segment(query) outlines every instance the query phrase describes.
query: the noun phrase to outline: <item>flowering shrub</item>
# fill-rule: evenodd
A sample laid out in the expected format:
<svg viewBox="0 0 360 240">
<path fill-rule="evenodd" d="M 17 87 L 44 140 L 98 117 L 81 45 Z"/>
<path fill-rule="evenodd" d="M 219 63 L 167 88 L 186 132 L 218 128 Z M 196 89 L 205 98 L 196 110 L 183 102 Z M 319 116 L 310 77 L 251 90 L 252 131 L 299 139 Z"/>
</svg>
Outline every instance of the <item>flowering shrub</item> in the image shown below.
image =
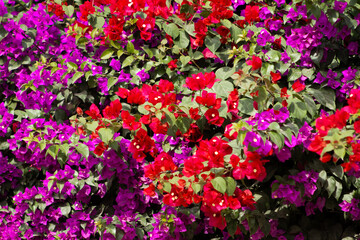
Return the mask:
<svg viewBox="0 0 360 240">
<path fill-rule="evenodd" d="M 360 5 L 354 1 L 322 1 L 178 0 L 97 0 L 89 1 L 71 0 L 21 1 L 4 0 L 0 2 L 0 160 L 0 194 L 1 198 L 0 233 L 3 239 L 220 239 L 358 239 L 360 232 L 359 220 L 360 134 L 359 46 Z"/>
</svg>

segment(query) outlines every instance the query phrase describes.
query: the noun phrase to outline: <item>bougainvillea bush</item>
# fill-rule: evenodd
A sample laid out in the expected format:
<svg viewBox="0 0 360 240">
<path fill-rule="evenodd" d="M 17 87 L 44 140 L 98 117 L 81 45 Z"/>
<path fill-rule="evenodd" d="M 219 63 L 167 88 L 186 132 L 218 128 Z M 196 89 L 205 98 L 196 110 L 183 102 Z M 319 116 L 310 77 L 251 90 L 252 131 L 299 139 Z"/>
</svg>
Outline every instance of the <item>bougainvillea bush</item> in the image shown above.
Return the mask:
<svg viewBox="0 0 360 240">
<path fill-rule="evenodd" d="M 52 0 L 40 1 L 0 0 L 0 239 L 214 239 L 358 239 L 360 235 L 360 64 L 359 50 L 360 30 L 360 4 L 354 0 L 337 1 L 279 0 L 272 1 L 226 0 Z"/>
</svg>

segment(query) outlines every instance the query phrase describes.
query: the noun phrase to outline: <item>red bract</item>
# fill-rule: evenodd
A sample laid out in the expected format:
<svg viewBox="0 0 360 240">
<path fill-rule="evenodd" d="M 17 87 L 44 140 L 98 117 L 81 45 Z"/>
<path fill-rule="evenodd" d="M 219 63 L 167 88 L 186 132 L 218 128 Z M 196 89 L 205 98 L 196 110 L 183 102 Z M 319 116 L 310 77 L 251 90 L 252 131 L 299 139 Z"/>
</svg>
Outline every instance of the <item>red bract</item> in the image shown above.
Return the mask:
<svg viewBox="0 0 360 240">
<path fill-rule="evenodd" d="M 246 22 L 251 23 L 255 21 L 258 22 L 260 21 L 259 12 L 260 11 L 259 6 L 253 6 L 247 5 L 245 9 L 245 21 L 248 21 Z"/>
<path fill-rule="evenodd" d="M 191 157 L 184 160 L 184 167 L 182 172 L 184 176 L 189 177 L 200 174 L 202 171 L 203 173 L 204 165 L 201 159 L 196 157 Z"/>
<path fill-rule="evenodd" d="M 148 196 L 152 197 L 156 196 L 155 189 L 155 185 L 152 183 L 150 183 L 149 187 L 145 188 L 144 190 L 144 194 Z"/>
<path fill-rule="evenodd" d="M 134 138 L 129 145 L 129 151 L 133 153 L 133 157 L 138 161 L 141 162 L 145 157 L 145 153 L 149 152 L 153 149 L 155 145 L 154 140 L 153 140 L 148 136 L 146 131 L 144 129 L 140 128 L 136 133 L 136 134 Z"/>
<path fill-rule="evenodd" d="M 193 203 L 194 194 L 192 189 L 190 188 L 185 188 L 180 186 L 180 187 L 174 184 L 171 184 L 171 191 L 169 194 L 165 194 L 163 200 L 164 204 L 175 207 L 180 206 L 186 207 L 192 203 Z"/>
<path fill-rule="evenodd" d="M 123 26 L 125 22 L 124 19 L 118 16 L 114 16 L 110 19 L 109 20 L 109 24 L 104 30 L 105 35 L 109 37 L 109 39 L 114 41 L 119 40 L 121 39 L 121 35 L 123 30 Z"/>
<path fill-rule="evenodd" d="M 147 17 L 145 20 L 141 18 L 138 18 L 138 20 L 136 23 L 137 26 L 140 31 L 140 35 L 143 40 L 147 41 L 151 39 L 153 29 L 155 25 L 155 19 L 151 17 Z"/>
<path fill-rule="evenodd" d="M 193 74 L 190 79 L 190 77 L 186 78 L 186 83 L 184 86 L 194 91 L 205 89 L 205 87 L 212 88 L 214 84 L 217 81 L 221 81 L 218 79 L 216 79 L 215 73 L 211 72 L 209 73 L 202 74 L 204 73 Z"/>
<path fill-rule="evenodd" d="M 161 121 L 160 120 L 156 118 L 152 118 L 150 125 L 149 125 L 152 131 L 156 134 L 166 134 L 168 130 L 169 126 L 170 125 L 166 122 L 167 123 L 161 123 Z"/>
<path fill-rule="evenodd" d="M 305 85 L 300 82 L 299 80 L 296 80 L 292 86 L 292 87 L 295 92 L 299 92 L 304 90 L 305 89 Z"/>
<path fill-rule="evenodd" d="M 101 113 L 100 115 L 100 110 L 98 108 L 95 104 L 93 104 L 90 106 L 90 110 L 85 111 L 85 114 L 89 115 L 92 119 L 97 120 L 100 118 L 102 118 Z"/>
<path fill-rule="evenodd" d="M 212 107 L 214 108 L 212 109 L 219 109 L 221 106 L 221 98 L 217 98 L 216 100 L 216 94 L 214 93 L 208 93 L 205 89 L 202 93 L 201 97 L 199 96 L 196 97 L 196 102 L 209 108 Z"/>
<path fill-rule="evenodd" d="M 98 144 L 94 151 L 94 152 L 97 156 L 101 156 L 102 155 L 104 151 L 108 149 L 108 146 L 107 145 L 105 146 L 104 142 L 102 142 Z"/>
<path fill-rule="evenodd" d="M 141 127 L 141 123 L 137 122 L 134 116 L 133 116 L 127 111 L 122 111 L 121 113 L 121 117 L 123 121 L 123 128 L 131 130 L 136 130 L 140 128 Z"/>
<path fill-rule="evenodd" d="M 350 108 L 351 113 L 357 113 L 360 108 L 360 89 L 352 89 L 350 93 L 350 97 L 347 100 L 348 103 Z"/>
<path fill-rule="evenodd" d="M 228 108 L 227 112 L 231 112 L 236 114 L 240 111 L 238 110 L 239 98 L 239 94 L 237 89 L 233 89 L 235 90 L 231 91 L 226 102 Z"/>
<path fill-rule="evenodd" d="M 275 83 L 281 79 L 281 74 L 279 73 L 275 73 L 271 71 L 270 73 L 272 80 L 273 83 Z"/>
<path fill-rule="evenodd" d="M 127 98 L 127 102 L 130 104 L 136 104 L 140 105 L 145 103 L 145 98 L 141 90 L 140 91 L 137 87 L 131 90 L 130 91 Z"/>
<path fill-rule="evenodd" d="M 121 98 L 127 98 L 129 94 L 129 90 L 124 88 L 119 88 L 117 92 L 114 93 L 119 96 Z"/>
<path fill-rule="evenodd" d="M 312 141 L 308 148 L 309 151 L 315 152 L 319 155 L 321 155 L 322 152 L 327 143 L 324 141 L 320 135 L 316 135 L 314 139 Z"/>
<path fill-rule="evenodd" d="M 104 118 L 111 119 L 115 119 L 119 117 L 120 113 L 121 109 L 122 111 L 122 106 L 119 100 L 120 99 L 115 99 L 117 100 L 112 101 L 109 107 L 108 105 L 103 111 Z"/>
<path fill-rule="evenodd" d="M 95 8 L 90 1 L 88 1 L 78 7 L 80 8 L 81 15 L 80 19 L 84 21 L 87 21 L 87 18 L 89 14 L 91 14 L 95 13 Z"/>
<path fill-rule="evenodd" d="M 207 119 L 209 124 L 212 124 L 217 126 L 221 126 L 224 121 L 224 118 L 220 117 L 219 114 L 218 110 L 212 108 L 207 110 L 204 115 L 205 115 L 206 119 Z"/>
<path fill-rule="evenodd" d="M 176 64 L 178 60 L 176 58 L 175 60 L 171 60 L 168 64 L 168 66 L 170 70 L 173 70 L 177 68 L 177 64 Z"/>
<path fill-rule="evenodd" d="M 356 133 L 360 133 L 360 120 L 358 120 L 354 122 L 354 129 Z"/>
<path fill-rule="evenodd" d="M 247 189 L 243 191 L 237 188 L 234 193 L 237 198 L 239 199 L 242 206 L 243 207 L 247 207 L 254 210 L 255 208 L 254 204 L 257 203 L 253 200 L 254 198 L 254 196 L 253 196 L 251 191 Z"/>
<path fill-rule="evenodd" d="M 252 70 L 254 71 L 260 68 L 261 68 L 262 64 L 262 62 L 261 58 L 258 57 L 253 55 L 251 60 L 246 61 L 247 64 L 252 66 Z"/>
<path fill-rule="evenodd" d="M 186 133 L 184 134 L 183 135 L 187 141 L 193 142 L 197 142 L 201 140 L 203 136 L 199 128 L 196 124 L 197 123 L 192 123 L 190 126 L 190 127 Z"/>
<path fill-rule="evenodd" d="M 192 119 L 197 120 L 201 118 L 201 116 L 197 113 L 199 113 L 199 109 L 197 108 L 193 109 L 195 108 L 190 108 L 189 110 L 190 116 Z"/>
</svg>

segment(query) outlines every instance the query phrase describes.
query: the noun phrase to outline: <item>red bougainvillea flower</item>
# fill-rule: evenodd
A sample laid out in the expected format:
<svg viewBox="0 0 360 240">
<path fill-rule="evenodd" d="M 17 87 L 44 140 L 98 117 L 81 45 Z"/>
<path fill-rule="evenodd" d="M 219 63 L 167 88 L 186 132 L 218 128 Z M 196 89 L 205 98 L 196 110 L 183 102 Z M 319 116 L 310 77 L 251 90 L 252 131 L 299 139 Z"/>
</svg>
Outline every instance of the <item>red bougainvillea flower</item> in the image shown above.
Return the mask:
<svg viewBox="0 0 360 240">
<path fill-rule="evenodd" d="M 354 122 L 354 129 L 356 133 L 360 133 L 360 120 L 358 120 Z"/>
<path fill-rule="evenodd" d="M 233 128 L 233 124 L 228 124 L 225 128 L 224 137 L 228 138 L 229 140 L 233 140 L 237 138 L 238 134 L 238 132 L 236 132 Z"/>
<path fill-rule="evenodd" d="M 197 108 L 193 109 L 195 108 L 190 108 L 189 110 L 190 116 L 192 119 L 197 120 L 201 118 L 201 116 L 197 113 L 199 113 L 199 109 Z"/>
<path fill-rule="evenodd" d="M 348 103 L 350 108 L 350 112 L 353 113 L 357 113 L 360 108 L 360 89 L 352 89 L 350 92 L 350 96 L 347 100 Z"/>
<path fill-rule="evenodd" d="M 178 60 L 176 58 L 175 60 L 171 60 L 168 64 L 168 66 L 170 70 L 173 70 L 177 68 L 177 64 L 176 64 Z"/>
<path fill-rule="evenodd" d="M 231 112 L 236 114 L 237 113 L 239 112 L 238 106 L 239 102 L 239 94 L 237 89 L 233 89 L 235 90 L 231 91 L 226 102 L 228 108 L 227 112 Z"/>
<path fill-rule="evenodd" d="M 153 149 L 155 145 L 154 140 L 153 140 L 148 136 L 146 131 L 144 129 L 140 128 L 136 133 L 136 134 L 134 138 L 129 145 L 129 150 L 132 154 L 133 152 L 133 157 L 139 162 L 140 162 L 145 158 L 145 154 L 143 153 L 149 152 Z"/>
<path fill-rule="evenodd" d="M 95 13 L 95 8 L 90 1 L 87 1 L 83 4 L 79 6 L 81 15 L 80 19 L 84 21 L 87 21 L 87 18 L 89 14 L 91 14 Z"/>
<path fill-rule="evenodd" d="M 205 87 L 212 88 L 215 82 L 220 81 L 220 79 L 216 79 L 216 77 L 215 73 L 211 72 L 209 73 L 202 74 L 204 73 L 193 74 L 191 77 L 186 78 L 186 84 L 183 86 L 188 88 L 194 91 L 205 89 Z"/>
<path fill-rule="evenodd" d="M 119 96 L 121 98 L 127 98 L 129 94 L 129 90 L 124 88 L 119 88 L 117 92 L 114 93 Z"/>
<path fill-rule="evenodd" d="M 209 108 L 212 107 L 215 109 L 219 109 L 221 106 L 221 98 L 217 98 L 216 100 L 216 94 L 214 93 L 208 93 L 205 89 L 203 92 L 202 90 L 202 95 L 196 97 L 196 102 Z"/>
<path fill-rule="evenodd" d="M 245 21 L 248 21 L 246 22 L 251 23 L 255 21 L 257 22 L 260 21 L 259 12 L 260 11 L 259 6 L 253 6 L 247 5 L 245 9 Z"/>
<path fill-rule="evenodd" d="M 199 142 L 202 138 L 203 136 L 199 128 L 196 123 L 192 123 L 190 126 L 190 127 L 186 133 L 184 134 L 183 135 L 187 141 L 192 142 Z"/>
<path fill-rule="evenodd" d="M 217 126 L 221 126 L 225 119 L 219 116 L 219 111 L 215 109 L 211 108 L 206 111 L 204 115 L 205 115 L 206 119 L 207 119 L 209 124 L 212 124 Z"/>
<path fill-rule="evenodd" d="M 152 131 L 156 134 L 166 134 L 168 130 L 169 126 L 169 124 L 167 122 L 163 123 L 162 124 L 160 120 L 156 118 L 152 118 L 151 122 L 149 126 Z"/>
<path fill-rule="evenodd" d="M 94 151 L 94 152 L 97 156 L 101 156 L 102 155 L 104 151 L 108 149 L 108 146 L 107 145 L 105 146 L 104 142 L 102 142 L 98 144 Z"/>
<path fill-rule="evenodd" d="M 275 83 L 281 79 L 281 74 L 279 73 L 275 73 L 271 71 L 270 74 L 272 79 L 272 83 Z"/>
<path fill-rule="evenodd" d="M 127 102 L 130 104 L 136 104 L 140 105 L 145 103 L 145 98 L 141 90 L 136 87 L 137 88 L 135 88 L 131 90 L 130 91 L 127 98 Z"/>
<path fill-rule="evenodd" d="M 102 118 L 101 113 L 100 115 L 100 110 L 98 108 L 95 104 L 93 104 L 90 106 L 90 110 L 85 111 L 85 114 L 89 115 L 92 119 L 97 120 L 100 118 Z"/>
<path fill-rule="evenodd" d="M 252 66 L 252 70 L 254 71 L 260 68 L 261 68 L 262 64 L 262 62 L 261 58 L 258 57 L 253 55 L 251 60 L 246 61 L 246 62 L 248 65 Z"/>
<path fill-rule="evenodd" d="M 119 16 L 115 16 L 115 14 L 113 17 L 109 19 L 109 23 L 105 29 L 104 30 L 105 35 L 109 37 L 109 39 L 114 41 L 119 40 L 121 39 L 121 35 L 123 30 L 123 26 L 125 22 L 124 19 Z"/>
<path fill-rule="evenodd" d="M 230 160 L 234 168 L 233 175 L 234 178 L 239 180 L 244 178 L 245 176 L 249 179 L 254 179 L 260 181 L 262 181 L 266 176 L 266 170 L 263 165 L 266 161 L 262 160 L 259 154 L 251 152 L 246 152 L 247 158 L 242 162 L 241 163 L 238 157 L 233 155 Z M 239 165 L 237 166 L 234 164 L 238 163 Z"/>
<path fill-rule="evenodd" d="M 136 118 L 133 116 L 127 111 L 122 111 L 121 113 L 121 117 L 123 121 L 123 127 L 126 129 L 132 130 L 136 130 L 140 128 L 141 127 L 141 123 L 136 121 Z"/>
<path fill-rule="evenodd" d="M 148 187 L 143 190 L 144 194 L 148 196 L 153 197 L 156 195 L 155 190 L 155 185 L 152 183 L 150 183 L 149 187 Z"/>
<path fill-rule="evenodd" d="M 160 83 L 157 85 L 159 89 L 159 92 L 163 93 L 167 93 L 173 91 L 174 89 L 174 84 L 171 82 L 167 80 L 162 79 L 158 82 Z"/>
<path fill-rule="evenodd" d="M 320 135 L 316 135 L 314 139 L 312 141 L 308 148 L 309 151 L 315 152 L 319 155 L 321 155 L 322 152 L 327 143 L 326 143 Z"/>
<path fill-rule="evenodd" d="M 305 89 L 305 85 L 300 82 L 300 80 L 296 80 L 292 86 L 292 88 L 295 92 L 299 92 Z"/>
<path fill-rule="evenodd" d="M 189 177 L 200 174 L 203 170 L 204 168 L 204 164 L 203 164 L 201 159 L 196 157 L 191 157 L 184 160 L 184 167 L 182 172 L 184 176 Z"/>
<path fill-rule="evenodd" d="M 103 111 L 104 118 L 111 119 L 116 119 L 120 114 L 121 109 L 122 111 L 122 106 L 118 98 L 110 103 L 110 106 L 107 106 Z"/>
</svg>

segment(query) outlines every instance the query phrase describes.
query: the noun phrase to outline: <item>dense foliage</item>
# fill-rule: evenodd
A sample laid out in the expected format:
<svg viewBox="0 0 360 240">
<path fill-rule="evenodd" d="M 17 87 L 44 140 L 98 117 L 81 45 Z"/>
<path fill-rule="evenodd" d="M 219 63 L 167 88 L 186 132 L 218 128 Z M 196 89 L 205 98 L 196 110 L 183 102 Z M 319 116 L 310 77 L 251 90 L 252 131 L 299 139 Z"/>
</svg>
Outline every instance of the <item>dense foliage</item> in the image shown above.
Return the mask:
<svg viewBox="0 0 360 240">
<path fill-rule="evenodd" d="M 267 1 L 233 0 L 52 0 L 40 1 L 0 0 L 0 202 L 0 239 L 233 239 L 358 239 L 360 232 L 360 88 L 360 61 L 358 48 L 360 37 L 360 4 L 355 0 L 336 1 L 284 0 Z"/>
</svg>

